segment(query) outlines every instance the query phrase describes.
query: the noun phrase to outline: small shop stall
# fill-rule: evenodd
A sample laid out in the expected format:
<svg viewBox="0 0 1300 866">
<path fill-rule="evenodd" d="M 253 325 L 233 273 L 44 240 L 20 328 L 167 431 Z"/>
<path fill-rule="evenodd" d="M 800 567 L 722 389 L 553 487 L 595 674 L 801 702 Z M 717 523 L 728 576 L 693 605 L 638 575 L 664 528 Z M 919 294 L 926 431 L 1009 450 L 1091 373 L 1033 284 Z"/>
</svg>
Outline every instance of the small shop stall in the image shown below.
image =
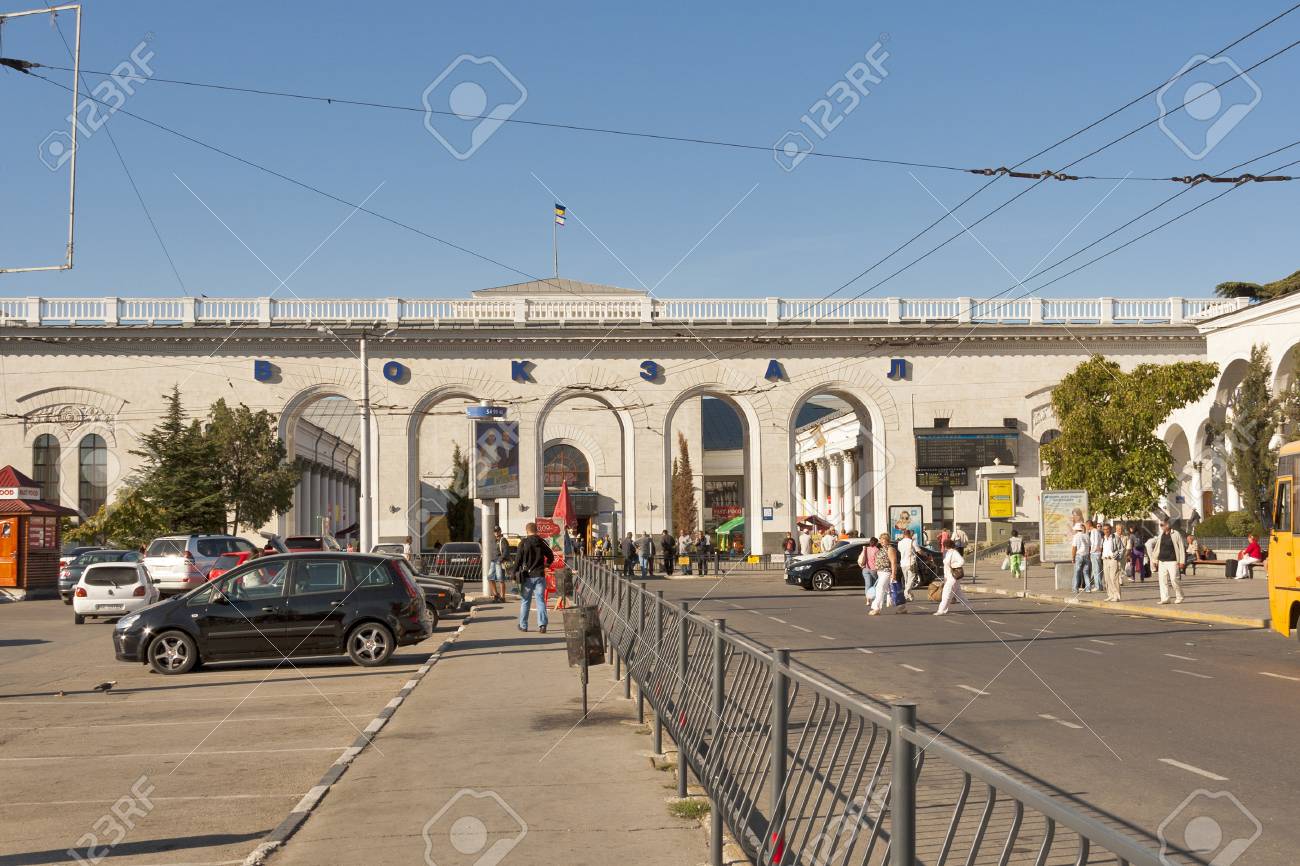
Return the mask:
<svg viewBox="0 0 1300 866">
<path fill-rule="evenodd" d="M 11 466 L 5 466 L 0 472 L 0 593 L 11 598 L 57 598 L 57 581 L 61 541 L 59 517 L 77 515 L 75 510 L 42 500 L 40 485 Z"/>
</svg>

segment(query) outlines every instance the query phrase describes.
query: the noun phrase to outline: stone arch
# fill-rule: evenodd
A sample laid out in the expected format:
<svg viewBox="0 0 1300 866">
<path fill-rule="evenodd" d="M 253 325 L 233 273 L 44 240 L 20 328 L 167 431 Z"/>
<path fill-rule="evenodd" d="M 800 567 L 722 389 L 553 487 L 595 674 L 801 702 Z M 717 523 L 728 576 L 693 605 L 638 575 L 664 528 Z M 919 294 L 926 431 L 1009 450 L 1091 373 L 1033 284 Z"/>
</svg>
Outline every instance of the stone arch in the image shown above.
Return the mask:
<svg viewBox="0 0 1300 866">
<path fill-rule="evenodd" d="M 277 533 L 285 535 L 302 532 L 313 533 L 323 531 L 323 517 L 320 525 L 313 523 L 316 506 L 334 506 L 338 511 L 336 522 L 330 528 L 331 532 L 342 529 L 359 518 L 364 499 L 361 488 L 363 482 L 360 464 L 360 432 L 358 428 L 356 444 L 346 443 L 358 451 L 358 463 L 355 478 L 351 473 L 346 458 L 344 470 L 339 470 L 334 461 L 339 445 L 331 449 L 329 468 L 318 473 L 311 462 L 295 490 L 293 508 L 276 518 Z M 360 413 L 359 379 L 350 383 L 318 381 L 303 386 L 287 399 L 277 419 L 277 431 L 285 446 L 288 460 L 297 463 L 300 449 L 298 426 L 312 406 L 325 399 L 343 399 L 350 403 L 353 411 Z M 376 465 L 378 456 L 378 437 L 373 412 L 370 425 L 371 465 Z M 376 483 L 376 473 L 371 471 L 372 498 Z M 320 435 L 313 446 L 313 455 L 320 449 Z M 305 521 L 301 509 L 305 506 L 310 509 Z M 325 431 L 341 442 L 343 438 L 330 431 Z"/>
<path fill-rule="evenodd" d="M 601 478 L 608 475 L 607 463 L 603 449 L 587 431 L 574 425 L 559 425 L 553 428 L 553 435 L 543 438 L 542 447 L 544 451 L 554 445 L 562 444 L 571 446 L 580 452 L 588 464 L 589 471 L 594 478 Z"/>
<path fill-rule="evenodd" d="M 37 438 L 44 434 L 54 435 L 60 446 L 58 461 L 59 498 L 61 502 L 76 506 L 79 499 L 79 444 L 86 435 L 95 434 L 104 440 L 107 449 L 106 482 L 109 502 L 130 470 L 131 461 L 126 452 L 139 441 L 139 434 L 133 421 L 122 416 L 129 402 L 110 393 L 89 388 L 53 387 L 35 391 L 16 398 L 15 402 L 22 416 L 22 447 L 29 460 Z"/>
<path fill-rule="evenodd" d="M 618 506 L 625 516 L 624 526 L 610 526 L 612 532 L 622 533 L 635 512 L 637 482 L 635 468 L 637 429 L 649 426 L 645 406 L 627 402 L 621 392 L 609 389 L 608 376 L 598 376 L 593 380 L 570 384 L 551 393 L 537 410 L 533 425 L 534 445 L 532 449 L 536 482 L 535 486 L 537 501 L 534 505 L 541 512 L 545 499 L 542 456 L 547 443 L 558 438 L 567 438 L 584 452 L 598 477 L 611 478 L 617 473 Z M 572 424 L 563 425 L 548 434 L 547 421 L 553 411 L 564 403 L 583 398 L 604 406 L 617 420 L 620 434 L 617 454 L 607 454 L 588 431 Z M 592 461 L 593 454 L 598 456 L 598 461 Z"/>
<path fill-rule="evenodd" d="M 888 513 L 887 476 L 894 462 L 887 447 L 885 432 L 889 429 L 884 411 L 874 398 L 874 394 L 853 380 L 824 380 L 803 389 L 789 407 L 784 426 L 787 436 L 789 465 L 793 467 L 796 454 L 795 428 L 798 412 L 809 399 L 819 395 L 829 395 L 839 398 L 853 408 L 860 424 L 866 471 L 857 476 L 858 529 L 871 533 L 877 532 Z M 791 471 L 788 485 L 792 504 L 799 501 L 795 473 Z M 863 506 L 864 502 L 870 503 L 869 509 Z M 897 429 L 897 418 L 892 429 Z"/>
<path fill-rule="evenodd" d="M 1164 432 L 1162 438 L 1170 451 L 1175 479 L 1168 492 L 1163 506 L 1167 514 L 1174 519 L 1189 517 L 1193 508 L 1199 507 L 1199 485 L 1193 467 L 1191 444 L 1182 426 L 1177 423 L 1170 423 Z M 1185 501 L 1177 502 L 1180 497 Z"/>
<path fill-rule="evenodd" d="M 876 429 L 881 431 L 898 430 L 901 422 L 899 410 L 891 392 L 878 376 L 872 374 L 862 360 L 850 360 L 830 369 L 824 368 L 806 374 L 794 376 L 790 384 L 806 388 L 811 385 L 811 389 L 804 391 L 805 396 L 793 405 L 795 412 L 809 393 L 816 393 L 826 388 L 843 390 L 855 394 L 858 400 L 865 405 L 874 407 L 877 413 L 872 422 L 878 422 Z"/>
</svg>

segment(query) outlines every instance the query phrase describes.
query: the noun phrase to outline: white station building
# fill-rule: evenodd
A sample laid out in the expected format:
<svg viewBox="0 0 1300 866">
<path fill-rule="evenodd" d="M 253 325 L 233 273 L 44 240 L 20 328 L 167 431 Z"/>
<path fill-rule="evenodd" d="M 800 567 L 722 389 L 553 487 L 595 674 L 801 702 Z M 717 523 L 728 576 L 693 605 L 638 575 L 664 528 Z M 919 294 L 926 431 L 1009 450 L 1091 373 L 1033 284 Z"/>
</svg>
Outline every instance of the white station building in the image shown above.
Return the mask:
<svg viewBox="0 0 1300 866">
<path fill-rule="evenodd" d="M 1235 508 L 1236 494 L 1206 448 L 1206 422 L 1223 414 L 1254 343 L 1268 344 L 1278 384 L 1292 374 L 1300 341 L 1300 295 L 1256 305 L 1224 299 L 899 299 L 657 299 L 638 291 L 562 279 L 480 290 L 463 299 L 117 298 L 0 297 L 0 399 L 7 433 L 0 442 L 0 465 L 12 464 L 41 482 L 47 497 L 88 515 L 107 502 L 136 467 L 138 437 L 158 422 L 166 394 L 178 386 L 187 412 L 200 417 L 217 398 L 273 412 L 292 457 L 304 470 L 292 510 L 263 529 L 284 534 L 344 530 L 368 519 L 372 542 L 414 536 L 417 548 L 447 537 L 455 485 L 452 453 L 472 448 L 466 407 L 490 400 L 519 426 L 518 494 L 496 504 L 507 533 L 550 511 L 560 482 L 568 482 L 584 528 L 591 533 L 660 532 L 671 521 L 671 470 L 685 441 L 704 530 L 728 524 L 751 553 L 773 552 L 799 519 L 814 514 L 842 529 L 863 533 L 883 530 L 890 506 L 920 507 L 927 525 L 977 520 L 976 468 L 996 461 L 1015 468 L 1016 521 L 1036 525 L 1040 484 L 1038 446 L 1056 431 L 1049 392 L 1077 363 L 1098 352 L 1125 366 L 1207 358 L 1220 363 L 1219 383 L 1202 401 L 1175 414 L 1159 432 L 1171 445 L 1183 477 L 1165 505 L 1175 515 Z"/>
</svg>

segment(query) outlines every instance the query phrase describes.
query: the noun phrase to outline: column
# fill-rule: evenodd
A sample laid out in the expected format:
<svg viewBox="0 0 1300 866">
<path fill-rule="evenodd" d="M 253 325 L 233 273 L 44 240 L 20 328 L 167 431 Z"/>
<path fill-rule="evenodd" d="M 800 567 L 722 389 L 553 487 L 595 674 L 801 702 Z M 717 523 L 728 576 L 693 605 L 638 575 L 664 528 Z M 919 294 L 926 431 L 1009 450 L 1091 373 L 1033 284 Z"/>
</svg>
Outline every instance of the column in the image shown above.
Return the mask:
<svg viewBox="0 0 1300 866">
<path fill-rule="evenodd" d="M 828 518 L 838 531 L 843 531 L 845 527 L 842 495 L 843 491 L 842 472 L 842 454 L 836 453 L 831 456 L 829 468 L 830 482 L 830 512 Z"/>
<path fill-rule="evenodd" d="M 817 458 L 815 462 L 816 468 L 817 484 L 816 489 L 817 493 L 814 513 L 823 519 L 827 519 L 827 500 L 829 496 L 828 471 L 828 464 L 825 458 Z"/>
<path fill-rule="evenodd" d="M 807 513 L 809 506 L 809 493 L 810 471 L 807 464 L 796 464 L 797 482 L 797 494 L 798 498 L 795 506 L 796 518 L 802 513 Z"/>
<path fill-rule="evenodd" d="M 858 513 L 859 509 L 855 460 L 852 451 L 844 451 L 843 456 L 843 474 L 845 526 L 857 533 L 861 531 Z"/>
</svg>

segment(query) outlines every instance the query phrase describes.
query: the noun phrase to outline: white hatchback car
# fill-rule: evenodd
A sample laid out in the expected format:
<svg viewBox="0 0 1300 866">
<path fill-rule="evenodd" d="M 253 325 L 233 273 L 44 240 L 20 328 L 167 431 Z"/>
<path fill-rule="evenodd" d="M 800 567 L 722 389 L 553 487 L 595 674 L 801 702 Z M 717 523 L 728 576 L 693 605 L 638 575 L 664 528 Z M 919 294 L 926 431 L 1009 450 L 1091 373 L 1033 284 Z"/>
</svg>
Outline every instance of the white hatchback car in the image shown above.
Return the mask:
<svg viewBox="0 0 1300 866">
<path fill-rule="evenodd" d="M 95 563 L 86 567 L 73 591 L 74 622 L 82 625 L 87 617 L 120 617 L 140 610 L 161 600 L 160 592 L 141 563 L 119 562 Z"/>
</svg>

